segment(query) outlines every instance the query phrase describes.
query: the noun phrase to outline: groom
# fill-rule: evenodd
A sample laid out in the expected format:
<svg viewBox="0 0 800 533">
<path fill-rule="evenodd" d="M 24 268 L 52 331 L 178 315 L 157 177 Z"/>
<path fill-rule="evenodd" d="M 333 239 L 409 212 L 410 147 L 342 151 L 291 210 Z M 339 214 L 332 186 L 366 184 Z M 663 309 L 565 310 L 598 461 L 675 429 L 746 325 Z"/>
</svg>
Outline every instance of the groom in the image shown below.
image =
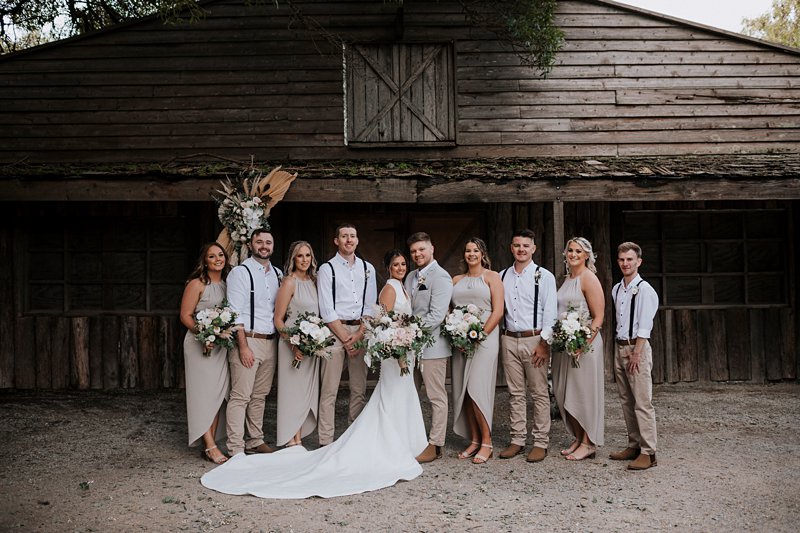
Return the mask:
<svg viewBox="0 0 800 533">
<path fill-rule="evenodd" d="M 447 340 L 440 335 L 440 327 L 447 314 L 453 290 L 452 278 L 433 258 L 434 249 L 429 235 L 423 232 L 419 232 L 412 235 L 407 241 L 412 259 L 418 268 L 409 274 L 405 282 L 406 291 L 411 295 L 411 302 L 414 315 L 421 317 L 424 327 L 429 328 L 435 340 L 434 344 L 423 351 L 422 358 L 422 374 L 427 394 L 432 406 L 432 415 L 429 444 L 421 454 L 416 458 L 419 463 L 427 463 L 441 457 L 441 448 L 445 443 L 448 409 L 448 399 L 445 384 L 447 364 L 451 351 Z"/>
</svg>

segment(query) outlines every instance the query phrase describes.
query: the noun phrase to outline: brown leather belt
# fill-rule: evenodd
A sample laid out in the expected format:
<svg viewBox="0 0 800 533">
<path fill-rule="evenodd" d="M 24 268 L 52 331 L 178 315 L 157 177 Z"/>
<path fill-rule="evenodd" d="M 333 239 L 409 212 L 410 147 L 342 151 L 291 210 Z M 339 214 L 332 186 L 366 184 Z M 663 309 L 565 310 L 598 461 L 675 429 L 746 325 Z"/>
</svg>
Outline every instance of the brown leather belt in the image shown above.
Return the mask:
<svg viewBox="0 0 800 533">
<path fill-rule="evenodd" d="M 539 335 L 541 334 L 541 329 L 536 330 L 529 330 L 517 332 L 506 330 L 503 333 L 504 335 L 515 338 L 527 338 Z"/>
<path fill-rule="evenodd" d="M 244 335 L 251 338 L 271 340 L 275 338 L 276 338 L 277 333 L 267 334 L 252 332 L 245 332 Z"/>
<path fill-rule="evenodd" d="M 615 339 L 617 345 L 622 346 L 632 346 L 636 344 L 637 338 L 632 338 L 634 339 Z"/>
<path fill-rule="evenodd" d="M 355 320 L 340 320 L 341 323 L 345 325 L 352 326 L 360 326 L 362 322 L 358 319 L 353 319 Z"/>
</svg>

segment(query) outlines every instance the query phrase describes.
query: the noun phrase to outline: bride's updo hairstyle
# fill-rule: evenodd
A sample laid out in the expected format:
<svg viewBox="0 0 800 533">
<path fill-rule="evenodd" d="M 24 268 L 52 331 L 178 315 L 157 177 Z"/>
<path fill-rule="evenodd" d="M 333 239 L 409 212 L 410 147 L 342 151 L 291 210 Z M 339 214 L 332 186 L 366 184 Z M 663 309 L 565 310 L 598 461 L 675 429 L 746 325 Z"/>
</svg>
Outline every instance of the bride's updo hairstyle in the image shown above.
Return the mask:
<svg viewBox="0 0 800 533">
<path fill-rule="evenodd" d="M 592 243 L 584 237 L 574 237 L 568 240 L 562 253 L 566 267 L 567 275 L 571 274 L 569 265 L 566 256 L 569 244 L 573 242 L 579 245 L 587 255 L 585 262 L 586 267 L 593 273 L 597 273 L 596 262 L 596 255 L 593 251 Z"/>
</svg>

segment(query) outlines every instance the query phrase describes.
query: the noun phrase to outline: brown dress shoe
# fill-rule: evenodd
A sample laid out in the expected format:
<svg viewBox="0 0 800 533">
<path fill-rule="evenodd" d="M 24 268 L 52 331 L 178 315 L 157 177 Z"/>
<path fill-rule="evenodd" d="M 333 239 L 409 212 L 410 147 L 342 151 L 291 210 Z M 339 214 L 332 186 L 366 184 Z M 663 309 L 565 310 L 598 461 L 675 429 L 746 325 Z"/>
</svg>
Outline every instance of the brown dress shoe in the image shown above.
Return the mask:
<svg viewBox="0 0 800 533">
<path fill-rule="evenodd" d="M 513 457 L 519 454 L 523 451 L 523 447 L 519 445 L 513 443 L 500 452 L 498 457 L 502 459 L 508 459 Z"/>
<path fill-rule="evenodd" d="M 416 457 L 417 462 L 421 464 L 424 463 L 428 463 L 440 458 L 442 457 L 441 448 L 442 447 L 429 444 L 423 451 L 421 454 Z"/>
<path fill-rule="evenodd" d="M 245 454 L 249 455 L 256 454 L 266 454 L 274 452 L 275 450 L 269 447 L 265 442 L 253 448 L 245 448 Z"/>
<path fill-rule="evenodd" d="M 645 470 L 657 466 L 656 454 L 648 455 L 642 452 L 635 460 L 628 464 L 627 468 L 630 470 Z"/>
<path fill-rule="evenodd" d="M 547 454 L 547 450 L 545 448 L 537 447 L 533 447 L 527 456 L 526 461 L 534 463 L 543 461 Z"/>
<path fill-rule="evenodd" d="M 633 460 L 641 454 L 640 449 L 628 447 L 621 451 L 613 452 L 608 455 L 611 460 Z"/>
</svg>

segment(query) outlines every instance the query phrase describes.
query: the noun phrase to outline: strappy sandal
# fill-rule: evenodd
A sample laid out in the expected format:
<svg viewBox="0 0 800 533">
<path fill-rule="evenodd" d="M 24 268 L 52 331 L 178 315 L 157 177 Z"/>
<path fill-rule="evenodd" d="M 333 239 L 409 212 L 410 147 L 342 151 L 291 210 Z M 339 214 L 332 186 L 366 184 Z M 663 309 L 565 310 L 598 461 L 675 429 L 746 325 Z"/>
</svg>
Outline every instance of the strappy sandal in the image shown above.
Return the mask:
<svg viewBox="0 0 800 533">
<path fill-rule="evenodd" d="M 576 451 L 581 444 L 581 442 L 577 439 L 575 439 L 571 445 L 566 449 L 561 450 L 561 452 L 560 452 L 562 456 L 567 456 L 571 454 Z"/>
<path fill-rule="evenodd" d="M 218 449 L 218 446 L 215 446 L 205 449 L 202 454 L 202 457 L 206 460 L 215 464 L 220 465 L 226 462 L 228 459 L 225 455 L 220 452 L 220 455 L 216 459 L 211 456 L 209 452 L 215 449 Z"/>
<path fill-rule="evenodd" d="M 482 443 L 481 448 L 488 448 L 489 452 L 488 456 L 476 455 L 472 460 L 472 464 L 485 464 L 489 459 L 493 457 L 493 445 L 483 445 Z"/>
<path fill-rule="evenodd" d="M 576 451 L 582 448 L 586 448 L 586 453 L 582 455 L 577 455 L 573 452 L 566 456 L 565 459 L 572 461 L 580 461 L 586 459 L 594 459 L 596 455 L 596 446 L 581 443 L 575 451 Z"/>
<path fill-rule="evenodd" d="M 471 441 L 471 445 L 479 446 L 475 450 L 469 453 L 465 450 L 459 453 L 457 457 L 459 460 L 468 459 L 474 457 L 480 449 L 480 443 L 475 441 Z"/>
</svg>

